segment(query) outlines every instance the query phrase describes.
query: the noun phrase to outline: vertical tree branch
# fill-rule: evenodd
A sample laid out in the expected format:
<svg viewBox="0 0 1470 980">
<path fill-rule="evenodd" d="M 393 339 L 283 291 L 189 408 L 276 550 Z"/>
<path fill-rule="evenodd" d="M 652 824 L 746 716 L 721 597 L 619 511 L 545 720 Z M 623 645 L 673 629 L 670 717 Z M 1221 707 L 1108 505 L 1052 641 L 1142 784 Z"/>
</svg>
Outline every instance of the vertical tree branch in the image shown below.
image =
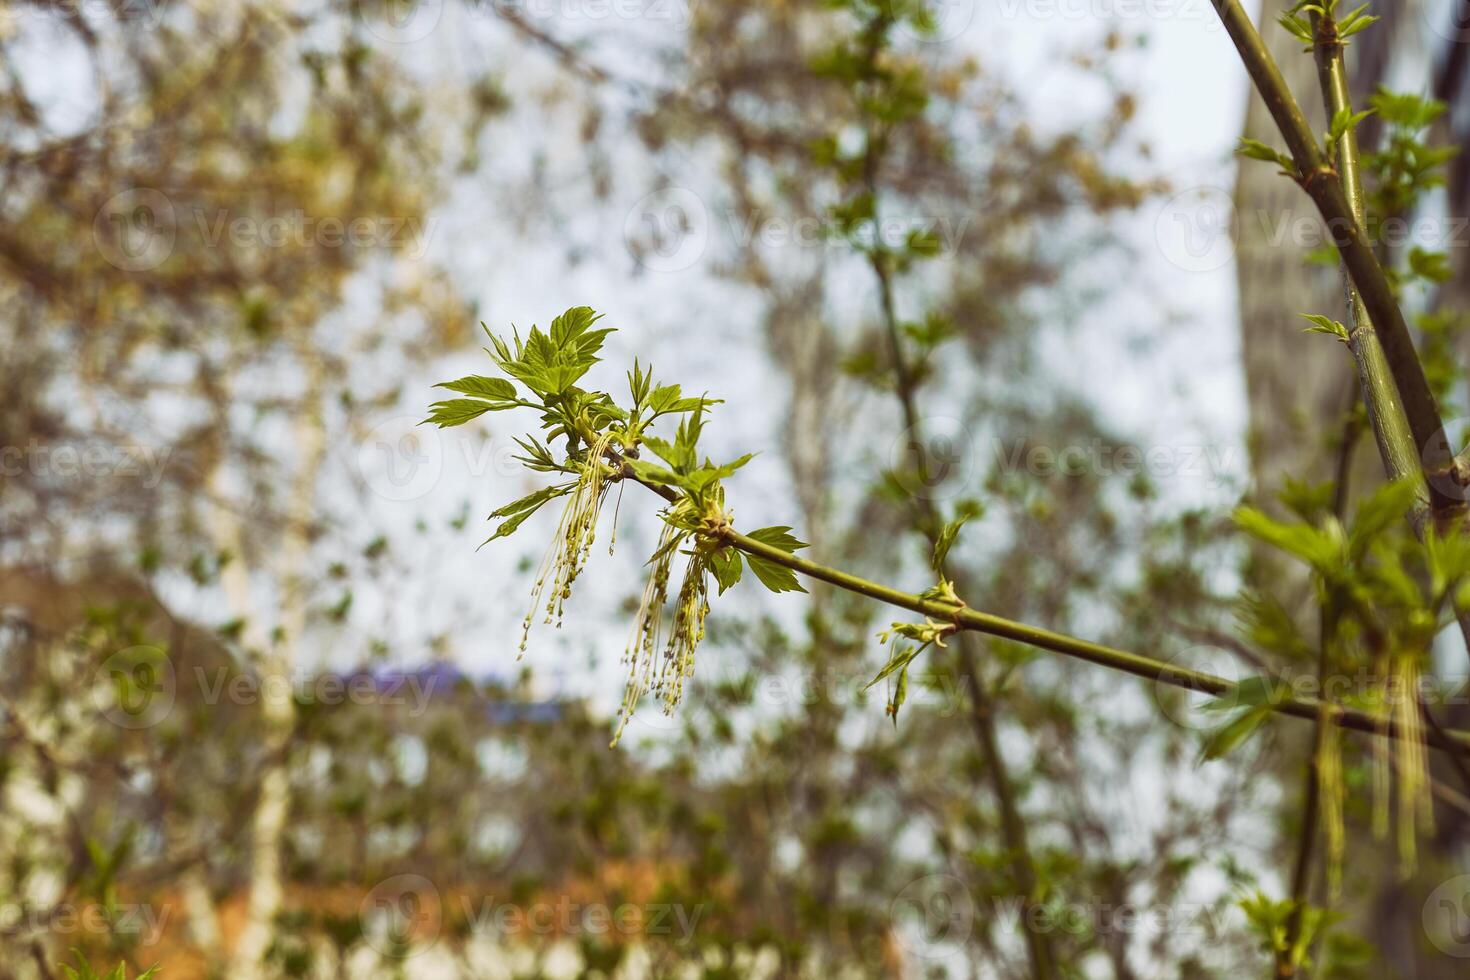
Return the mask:
<svg viewBox="0 0 1470 980">
<path fill-rule="evenodd" d="M 1336 633 L 1336 609 L 1325 605 L 1319 618 L 1319 648 L 1316 672 L 1320 701 L 1318 714 L 1313 724 L 1313 741 L 1304 776 L 1304 801 L 1297 856 L 1292 881 L 1293 908 L 1287 923 L 1284 959 L 1278 959 L 1277 975 L 1284 980 L 1295 977 L 1300 966 L 1293 955 L 1303 927 L 1309 895 L 1313 858 L 1318 831 L 1322 787 L 1321 760 L 1334 734 L 1331 716 L 1333 712 L 1324 683 L 1331 668 L 1331 645 Z M 1334 490 L 1334 514 L 1342 521 L 1349 495 L 1350 461 L 1356 441 L 1357 426 L 1350 412 L 1344 427 Z"/>
<path fill-rule="evenodd" d="M 1055 957 L 1048 937 L 1037 928 L 1029 912 L 1037 900 L 1037 877 L 1025 825 L 1016 801 L 1011 778 L 999 744 L 995 723 L 995 704 L 979 672 L 974 637 L 966 633 L 958 635 L 959 661 L 969 696 L 971 721 L 1000 814 L 1002 835 L 1010 858 L 1010 869 L 1023 904 L 1021 920 L 1033 977 L 1044 980 L 1055 975 Z M 886 255 L 880 245 L 868 256 L 879 285 L 882 312 L 894 367 L 896 390 L 907 429 L 907 436 L 922 485 L 927 485 L 930 473 L 911 371 L 904 356 Z M 933 548 L 944 523 L 928 496 L 916 496 L 920 530 Z M 952 579 L 947 567 L 940 572 Z M 877 194 L 870 178 L 870 193 Z"/>
<path fill-rule="evenodd" d="M 1463 489 L 1467 483 L 1465 471 L 1450 449 L 1439 410 L 1418 357 L 1406 321 L 1336 170 L 1323 152 L 1264 43 L 1237 0 L 1212 0 L 1256 87 L 1279 128 L 1298 170 L 1294 176 L 1317 206 L 1381 344 L 1385 366 L 1399 397 L 1415 450 L 1414 458 L 1426 477 L 1431 513 L 1441 527 L 1462 521 L 1466 511 Z"/>
</svg>

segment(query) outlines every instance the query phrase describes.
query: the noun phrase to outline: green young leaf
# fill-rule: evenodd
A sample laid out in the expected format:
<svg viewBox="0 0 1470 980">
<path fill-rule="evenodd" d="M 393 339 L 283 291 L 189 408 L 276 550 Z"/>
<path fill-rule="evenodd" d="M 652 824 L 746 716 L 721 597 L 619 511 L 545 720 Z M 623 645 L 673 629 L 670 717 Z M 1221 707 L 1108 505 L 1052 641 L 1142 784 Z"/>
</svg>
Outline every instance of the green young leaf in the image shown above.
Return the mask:
<svg viewBox="0 0 1470 980">
<path fill-rule="evenodd" d="M 549 448 L 533 436 L 529 436 L 525 439 L 514 437 L 515 442 L 525 451 L 526 455 L 513 457 L 529 468 L 540 472 L 562 472 L 564 468 L 554 459 Z"/>
<path fill-rule="evenodd" d="M 905 645 L 896 647 L 885 666 L 864 686 L 864 690 L 870 689 L 897 671 L 905 669 L 921 652 L 922 647 L 916 646 Z"/>
<path fill-rule="evenodd" d="M 969 519 L 969 515 L 965 515 L 944 525 L 937 537 L 932 556 L 932 568 L 941 575 L 949 553 L 957 539 L 962 528 Z"/>
<path fill-rule="evenodd" d="M 1291 615 L 1277 598 L 1259 592 L 1247 590 L 1241 593 L 1235 604 L 1238 633 L 1253 646 L 1275 653 L 1287 660 L 1308 661 L 1314 654 L 1314 649 L 1302 635 Z"/>
<path fill-rule="evenodd" d="M 789 591 L 805 592 L 792 570 L 755 555 L 747 554 L 746 560 L 751 570 L 770 591 L 777 593 Z M 747 536 L 791 554 L 808 545 L 792 536 L 790 526 L 772 526 L 751 531 Z"/>
<path fill-rule="evenodd" d="M 1354 113 L 1349 107 L 1344 106 L 1335 113 L 1330 124 L 1327 141 L 1329 146 L 1335 146 L 1342 137 L 1357 127 L 1362 120 L 1373 114 L 1374 110 L 1369 109 Z"/>
<path fill-rule="evenodd" d="M 83 952 L 77 948 L 73 948 L 72 953 L 76 963 L 76 968 L 62 963 L 62 969 L 68 980 L 126 980 L 126 965 L 121 962 L 104 977 L 100 977 L 91 967 Z M 158 974 L 160 967 L 156 965 L 137 975 L 136 980 L 151 980 Z"/>
<path fill-rule="evenodd" d="M 1367 28 L 1381 19 L 1379 15 L 1371 15 L 1363 13 L 1370 4 L 1364 3 L 1341 18 L 1338 23 L 1338 37 L 1344 40 Z"/>
<path fill-rule="evenodd" d="M 1348 555 L 1354 560 L 1363 556 L 1372 542 L 1390 526 L 1405 519 L 1419 497 L 1420 485 L 1418 479 L 1405 477 L 1382 485 L 1358 505 L 1348 531 Z"/>
<path fill-rule="evenodd" d="M 1324 315 L 1318 314 L 1298 314 L 1311 322 L 1314 325 L 1307 328 L 1302 332 L 1326 334 L 1346 344 L 1350 342 L 1350 335 L 1345 325 Z"/>
<path fill-rule="evenodd" d="M 493 533 L 481 546 L 501 537 L 508 536 L 516 531 L 523 522 L 549 501 L 565 495 L 575 488 L 576 483 L 569 483 L 541 489 L 503 506 L 490 514 L 488 520 L 498 519 L 502 521 Z"/>
<path fill-rule="evenodd" d="M 1337 537 L 1327 531 L 1304 524 L 1288 524 L 1276 521 L 1257 509 L 1245 505 L 1236 509 L 1233 516 L 1236 524 L 1247 533 L 1306 562 L 1322 574 L 1335 574 L 1342 565 L 1342 546 Z"/>
<path fill-rule="evenodd" d="M 717 479 L 724 479 L 731 476 L 755 457 L 756 453 L 747 453 L 725 464 L 712 467 Z"/>
<path fill-rule="evenodd" d="M 513 348 L 497 337 L 491 337 L 495 350 L 493 356 L 501 370 L 542 396 L 564 394 L 598 360 L 597 355 L 605 339 L 612 331 L 608 329 L 594 330 L 589 329 L 600 317 L 588 307 L 573 307 L 553 321 L 548 334 L 533 326 L 523 345 L 518 334 L 513 332 Z"/>
<path fill-rule="evenodd" d="M 722 403 L 720 399 L 710 399 L 703 397 L 682 397 L 681 385 L 674 384 L 655 387 L 646 399 L 646 406 L 651 412 L 650 419 L 666 414 L 697 412 L 710 405 Z"/>
<path fill-rule="evenodd" d="M 1285 479 L 1282 489 L 1277 494 L 1279 501 L 1301 519 L 1309 523 L 1315 523 L 1324 516 L 1332 512 L 1336 491 L 1336 484 L 1331 479 L 1315 483 L 1297 479 L 1288 475 Z"/>
<path fill-rule="evenodd" d="M 652 484 L 681 487 L 687 482 L 682 475 L 646 461 L 630 458 L 625 458 L 624 463 L 639 481 Z"/>
<path fill-rule="evenodd" d="M 643 435 L 642 443 L 676 472 L 683 473 L 692 470 L 697 463 L 692 446 L 672 443 L 652 435 Z"/>
<path fill-rule="evenodd" d="M 454 381 L 440 383 L 435 386 L 495 402 L 511 401 L 516 398 L 517 393 L 513 384 L 506 380 L 475 375 L 471 375 Z"/>
<path fill-rule="evenodd" d="M 1257 676 L 1244 679 L 1229 694 L 1218 697 L 1205 704 L 1205 710 L 1227 710 L 1239 707 L 1270 707 L 1290 699 L 1290 688 L 1276 678 L 1267 676 Z"/>
<path fill-rule="evenodd" d="M 760 557 L 746 554 L 746 560 L 755 576 L 766 588 L 775 593 L 780 593 L 789 591 L 800 592 L 806 591 L 800 584 L 791 570 Z"/>
<path fill-rule="evenodd" d="M 1423 130 L 1438 119 L 1447 109 L 1447 103 L 1413 93 L 1395 93 L 1381 87 L 1369 100 L 1371 106 L 1387 124 L 1411 131 Z"/>
<path fill-rule="evenodd" d="M 942 249 L 943 243 L 937 234 L 930 230 L 924 229 L 913 229 L 906 238 L 906 247 L 909 254 L 916 257 L 927 258 L 938 255 Z"/>
<path fill-rule="evenodd" d="M 714 574 L 719 586 L 718 594 L 722 594 L 739 582 L 742 576 L 743 565 L 740 552 L 733 548 L 726 547 L 716 550 L 710 555 L 709 566 Z"/>
<path fill-rule="evenodd" d="M 646 372 L 641 369 L 638 359 L 636 357 L 633 369 L 628 373 L 629 389 L 632 400 L 635 407 L 641 407 L 648 396 L 652 380 L 651 370 Z"/>
<path fill-rule="evenodd" d="M 418 424 L 433 424 L 441 428 L 451 427 L 461 425 L 473 420 L 488 411 L 511 407 L 507 405 L 496 405 L 476 399 L 461 398 L 437 402 L 430 406 L 431 415 Z"/>
<path fill-rule="evenodd" d="M 1246 741 L 1272 713 L 1272 709 L 1267 705 L 1249 707 L 1225 725 L 1211 734 L 1202 747 L 1200 758 L 1201 762 L 1223 758 Z"/>
<path fill-rule="evenodd" d="M 896 727 L 898 714 L 901 707 L 906 700 L 908 685 L 908 669 L 906 665 L 898 673 L 893 692 L 886 709 Z"/>
<path fill-rule="evenodd" d="M 1448 264 L 1446 255 L 1442 252 L 1431 252 L 1416 246 L 1410 249 L 1408 258 L 1410 270 L 1419 277 L 1435 283 L 1443 283 L 1449 281 L 1453 274 Z"/>
<path fill-rule="evenodd" d="M 747 536 L 761 542 L 789 553 L 794 553 L 799 550 L 809 547 L 808 543 L 800 541 L 791 534 L 791 526 L 771 526 L 762 528 L 749 532 Z"/>
<path fill-rule="evenodd" d="M 1295 165 L 1293 160 L 1287 155 L 1257 140 L 1240 137 L 1237 153 L 1247 158 L 1276 163 L 1281 166 L 1283 170 L 1291 174 L 1295 174 Z"/>
<path fill-rule="evenodd" d="M 589 329 L 600 317 L 590 306 L 571 307 L 553 320 L 550 329 L 550 340 L 556 348 L 561 349 L 583 338 Z M 601 331 L 604 337 L 607 331 Z"/>
<path fill-rule="evenodd" d="M 1314 42 L 1313 34 L 1309 23 L 1306 19 L 1299 16 L 1294 12 L 1284 12 L 1278 16 L 1278 23 L 1292 35 L 1305 43 L 1306 50 L 1310 50 Z"/>
<path fill-rule="evenodd" d="M 1456 583 L 1470 579 L 1470 535 L 1457 526 L 1442 532 L 1431 528 L 1424 538 L 1432 580 L 1431 584 L 1433 592 L 1438 595 Z"/>
</svg>

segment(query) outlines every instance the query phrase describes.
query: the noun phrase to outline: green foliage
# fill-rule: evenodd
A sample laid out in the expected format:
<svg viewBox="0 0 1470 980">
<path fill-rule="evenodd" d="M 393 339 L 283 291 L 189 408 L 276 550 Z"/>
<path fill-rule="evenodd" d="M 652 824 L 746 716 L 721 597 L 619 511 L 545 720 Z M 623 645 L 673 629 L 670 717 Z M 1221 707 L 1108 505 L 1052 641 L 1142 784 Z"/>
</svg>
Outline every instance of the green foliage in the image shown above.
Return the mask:
<svg viewBox="0 0 1470 980">
<path fill-rule="evenodd" d="M 490 514 L 489 519 L 497 519 L 501 521 L 492 535 L 483 543 L 489 543 L 497 538 L 513 534 L 525 520 L 534 514 L 545 504 L 569 493 L 576 487 L 577 483 L 565 483 L 540 489 L 499 508 Z"/>
<path fill-rule="evenodd" d="M 1370 106 L 1384 123 L 1384 139 L 1377 151 L 1366 155 L 1363 161 L 1369 189 L 1369 212 L 1379 221 L 1407 215 L 1425 192 L 1445 184 L 1443 168 L 1459 152 L 1455 146 L 1430 147 L 1424 139 L 1425 131 L 1447 110 L 1444 102 L 1412 93 L 1399 93 L 1380 88 L 1370 99 Z"/>
</svg>

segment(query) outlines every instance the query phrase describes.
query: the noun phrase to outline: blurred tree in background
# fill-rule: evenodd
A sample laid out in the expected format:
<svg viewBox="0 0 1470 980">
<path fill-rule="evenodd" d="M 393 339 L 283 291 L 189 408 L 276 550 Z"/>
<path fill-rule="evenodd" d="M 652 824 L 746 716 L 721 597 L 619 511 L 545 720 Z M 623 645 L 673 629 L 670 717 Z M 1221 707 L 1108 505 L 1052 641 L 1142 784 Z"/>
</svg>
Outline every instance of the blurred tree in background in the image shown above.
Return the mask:
<svg viewBox="0 0 1470 980">
<path fill-rule="evenodd" d="M 611 751 L 607 667 L 626 618 L 611 611 L 555 650 L 546 630 L 518 664 L 508 630 L 491 634 L 493 670 L 467 656 L 465 635 L 519 620 L 535 567 L 460 577 L 443 549 L 469 552 L 472 491 L 412 484 L 434 444 L 491 459 L 503 439 L 436 444 L 418 422 L 428 383 L 479 343 L 478 318 L 500 334 L 502 295 L 536 297 L 528 321 L 595 298 L 565 294 L 587 266 L 651 300 L 635 343 L 672 368 L 701 353 L 722 367 L 708 393 L 744 419 L 770 509 L 831 563 L 908 589 L 928 586 L 936 514 L 970 517 L 949 565 L 970 606 L 1170 659 L 1202 648 L 1256 674 L 1261 653 L 1232 631 L 1241 550 L 1224 502 L 1195 500 L 1146 468 L 1107 463 L 1139 448 L 1073 385 L 1085 323 L 1139 256 L 1116 227 L 1167 189 L 1136 126 L 1144 97 L 1127 83 L 1142 42 L 1111 25 L 1050 54 L 1077 108 L 1043 113 L 1027 81 L 961 48 L 923 4 L 719 2 L 593 9 L 514 4 L 104 1 L 9 4 L 0 15 L 0 663 L 0 978 L 62 977 L 64 962 L 169 977 L 851 976 L 1244 976 L 1266 963 L 1235 904 L 1244 893 L 1278 884 L 1297 829 L 1273 807 L 1295 790 L 1305 743 L 1282 728 L 1204 766 L 1199 744 L 1218 720 L 1184 698 L 1004 641 L 976 639 L 915 663 L 899 718 L 884 715 L 882 609 L 826 585 L 719 616 L 679 714 L 646 717 Z M 1350 937 L 1322 953 L 1323 976 L 1387 975 L 1368 950 Z M 632 566 L 606 605 L 637 606 Z M 649 520 L 630 515 L 618 535 L 645 538 Z M 615 255 L 597 250 L 604 225 L 622 235 Z"/>
</svg>

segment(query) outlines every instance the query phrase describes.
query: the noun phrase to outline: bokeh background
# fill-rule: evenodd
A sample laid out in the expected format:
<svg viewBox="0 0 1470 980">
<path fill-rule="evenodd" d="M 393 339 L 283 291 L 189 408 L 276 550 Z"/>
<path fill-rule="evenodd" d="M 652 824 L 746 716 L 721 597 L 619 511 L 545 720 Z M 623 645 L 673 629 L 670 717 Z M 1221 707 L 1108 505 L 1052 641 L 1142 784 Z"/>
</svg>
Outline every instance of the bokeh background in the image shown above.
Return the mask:
<svg viewBox="0 0 1470 980">
<path fill-rule="evenodd" d="M 1300 333 L 1296 312 L 1341 303 L 1334 270 L 1307 262 L 1316 215 L 1290 184 L 1231 155 L 1238 135 L 1267 130 L 1232 47 L 1207 0 L 945 0 L 929 29 L 898 29 L 891 58 L 921 71 L 931 95 L 921 123 L 902 129 L 882 177 L 896 234 L 932 233 L 940 255 L 896 287 L 900 316 L 945 315 L 956 337 L 924 367 L 923 428 L 942 469 L 930 483 L 892 485 L 910 440 L 884 373 L 879 288 L 862 256 L 829 231 L 837 191 L 812 148 L 860 136 L 862 120 L 820 60 L 858 21 L 854 5 L 772 0 L 304 0 L 4 0 L 0 24 L 0 977 L 51 978 L 70 957 L 187 977 L 1027 976 L 1018 887 L 961 675 L 941 656 L 914 683 L 897 725 L 883 713 L 884 609 L 823 588 L 780 596 L 742 587 L 717 602 L 691 691 L 673 716 L 648 703 L 609 749 L 626 668 L 620 659 L 658 521 L 648 499 L 621 501 L 616 553 L 596 555 L 559 630 L 537 624 L 518 651 L 534 573 L 557 518 L 548 510 L 482 550 L 487 512 L 543 484 L 512 458 L 532 419 L 497 413 L 458 429 L 419 427 L 439 380 L 487 371 L 480 322 L 498 333 L 589 304 L 617 328 L 590 380 L 617 385 L 635 357 L 686 390 L 721 398 L 705 437 L 716 458 L 761 454 L 727 484 L 741 525 L 791 524 L 821 559 L 915 591 L 929 584 L 923 542 L 907 532 L 894 493 L 984 508 L 956 550 L 971 606 L 1237 677 L 1256 672 L 1230 623 L 1252 557 L 1227 520 L 1241 498 L 1267 500 L 1286 478 L 1326 479 L 1336 456 L 1314 423 L 1352 402 L 1352 372 Z M 1215 717 L 1168 691 L 996 640 L 983 646 L 999 747 L 1050 896 L 1046 929 L 1079 977 L 1237 977 L 1267 969 L 1234 904 L 1251 888 L 1281 889 L 1290 854 L 1304 730 L 1286 725 L 1231 759 L 1199 765 L 1198 742 Z M 1403 881 L 1383 844 L 1355 840 L 1340 928 L 1322 954 L 1323 976 L 1462 977 L 1470 947 L 1462 810 L 1448 809 L 1417 877 Z M 1470 122 L 1466 11 L 1461 1 L 1379 0 L 1384 21 L 1351 48 L 1357 91 L 1385 84 L 1446 100 L 1436 140 L 1461 144 Z M 1415 308 L 1452 308 L 1466 280 L 1465 179 L 1460 164 L 1414 214 L 1454 271 Z M 1311 60 L 1283 31 L 1263 27 L 1304 103 L 1315 106 Z"/>
</svg>

